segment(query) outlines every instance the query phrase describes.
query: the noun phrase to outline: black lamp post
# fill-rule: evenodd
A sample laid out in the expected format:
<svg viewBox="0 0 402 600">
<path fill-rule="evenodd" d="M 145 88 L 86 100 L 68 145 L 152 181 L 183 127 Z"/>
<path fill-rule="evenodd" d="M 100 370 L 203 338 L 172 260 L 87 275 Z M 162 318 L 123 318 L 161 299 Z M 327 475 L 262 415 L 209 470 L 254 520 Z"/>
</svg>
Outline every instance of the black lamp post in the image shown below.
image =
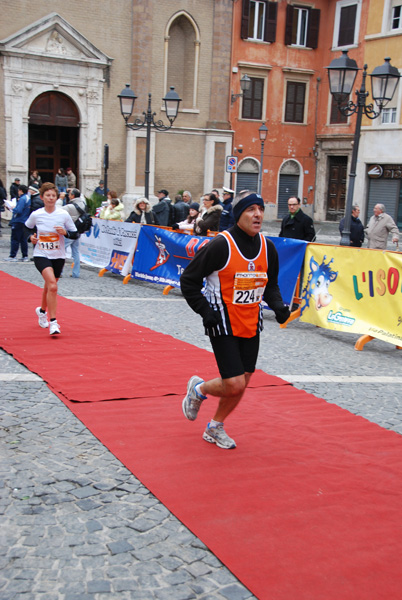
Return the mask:
<svg viewBox="0 0 402 600">
<path fill-rule="evenodd" d="M 148 105 L 147 112 L 143 112 L 144 117 L 143 121 L 137 117 L 133 123 L 128 122 L 133 112 L 135 101 L 137 97 L 128 83 L 126 86 L 118 96 L 120 100 L 120 107 L 121 113 L 125 121 L 126 127 L 133 130 L 137 130 L 146 127 L 146 150 L 145 173 L 145 197 L 149 199 L 150 148 L 151 126 L 160 131 L 166 131 L 170 129 L 177 116 L 181 99 L 175 91 L 173 86 L 163 99 L 165 105 L 166 115 L 169 121 L 170 125 L 165 125 L 162 120 L 154 120 L 156 113 L 151 110 L 151 93 L 148 94 Z"/>
<path fill-rule="evenodd" d="M 261 142 L 261 147 L 260 168 L 259 173 L 258 192 L 261 196 L 262 188 L 262 179 L 263 167 L 264 145 L 265 141 L 267 137 L 268 132 L 268 128 L 266 127 L 265 122 L 263 122 L 258 131 L 259 131 L 259 138 Z"/>
<path fill-rule="evenodd" d="M 251 84 L 251 80 L 248 76 L 247 74 L 244 74 L 240 80 L 240 84 L 241 92 L 237 94 L 233 93 L 233 91 L 232 90 L 231 97 L 231 104 L 233 104 L 237 99 L 238 98 L 243 96 L 244 92 L 248 91 L 250 88 Z"/>
<path fill-rule="evenodd" d="M 362 82 L 360 90 L 356 90 L 357 101 L 355 104 L 351 99 L 346 105 L 341 106 L 349 97 L 353 87 L 358 70 L 357 63 L 347 55 L 347 51 L 343 51 L 341 57 L 333 60 L 327 68 L 328 72 L 330 91 L 338 105 L 339 111 L 346 116 L 350 116 L 355 113 L 357 114 L 356 124 L 349 177 L 349 182 L 345 212 L 345 221 L 340 244 L 350 246 L 350 235 L 351 213 L 353 202 L 354 186 L 356 175 L 356 168 L 363 112 L 370 120 L 378 117 L 384 107 L 392 98 L 400 78 L 399 70 L 390 64 L 390 58 L 385 58 L 385 63 L 380 67 L 376 67 L 371 74 L 372 96 L 379 110 L 375 110 L 373 103 L 366 104 L 366 99 L 369 93 L 366 89 L 367 64 L 364 65 Z"/>
</svg>

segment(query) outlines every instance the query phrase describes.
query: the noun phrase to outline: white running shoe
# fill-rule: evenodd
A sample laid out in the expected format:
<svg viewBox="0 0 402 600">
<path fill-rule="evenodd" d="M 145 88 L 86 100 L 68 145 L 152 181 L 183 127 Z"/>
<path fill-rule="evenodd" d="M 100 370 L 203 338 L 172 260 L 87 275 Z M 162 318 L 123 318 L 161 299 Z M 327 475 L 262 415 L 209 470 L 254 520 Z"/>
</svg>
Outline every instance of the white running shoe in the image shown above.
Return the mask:
<svg viewBox="0 0 402 600">
<path fill-rule="evenodd" d="M 50 335 L 59 334 L 61 333 L 60 328 L 57 322 L 58 321 L 50 321 L 50 329 L 49 331 Z"/>
<path fill-rule="evenodd" d="M 40 311 L 40 307 L 36 307 L 35 311 L 38 317 L 38 322 L 40 327 L 45 328 L 49 327 L 49 323 L 47 318 L 47 314 Z"/>
<path fill-rule="evenodd" d="M 218 426 L 214 427 L 210 427 L 209 422 L 203 434 L 203 439 L 210 443 L 215 443 L 219 448 L 226 449 L 232 449 L 236 448 L 236 444 L 234 440 L 228 436 L 223 427 L 223 424 L 219 424 Z"/>
</svg>

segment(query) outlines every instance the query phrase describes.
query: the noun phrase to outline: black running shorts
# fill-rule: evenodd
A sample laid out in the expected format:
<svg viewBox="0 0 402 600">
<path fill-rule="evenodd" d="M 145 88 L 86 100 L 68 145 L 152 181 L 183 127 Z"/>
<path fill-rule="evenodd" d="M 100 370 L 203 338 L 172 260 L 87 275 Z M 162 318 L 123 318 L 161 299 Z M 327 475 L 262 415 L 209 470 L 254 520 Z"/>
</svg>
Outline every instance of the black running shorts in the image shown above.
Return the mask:
<svg viewBox="0 0 402 600">
<path fill-rule="evenodd" d="M 54 273 L 56 279 L 59 279 L 61 275 L 65 263 L 65 259 L 60 258 L 56 259 L 51 259 L 44 257 L 34 257 L 34 262 L 35 266 L 40 273 L 46 268 L 50 267 L 53 269 Z"/>
<path fill-rule="evenodd" d="M 245 373 L 254 373 L 257 360 L 259 349 L 259 333 L 251 338 L 244 338 L 232 336 L 219 336 L 210 338 L 211 343 L 220 374 L 222 379 L 227 379 L 241 375 Z"/>
</svg>

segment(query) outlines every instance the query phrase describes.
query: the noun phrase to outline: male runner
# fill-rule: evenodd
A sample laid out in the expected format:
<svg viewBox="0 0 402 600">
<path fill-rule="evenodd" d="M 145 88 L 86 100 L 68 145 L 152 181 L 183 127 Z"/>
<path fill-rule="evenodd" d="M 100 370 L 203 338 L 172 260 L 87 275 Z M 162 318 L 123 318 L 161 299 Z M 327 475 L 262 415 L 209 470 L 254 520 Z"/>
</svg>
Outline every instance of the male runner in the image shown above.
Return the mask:
<svg viewBox="0 0 402 600">
<path fill-rule="evenodd" d="M 202 316 L 206 334 L 209 336 L 221 377 L 206 382 L 198 376 L 192 376 L 188 383 L 187 392 L 182 404 L 184 415 L 190 420 L 195 420 L 201 405 L 208 395 L 219 397 L 218 407 L 203 435 L 203 439 L 224 449 L 236 448 L 236 442 L 225 433 L 224 422 L 240 401 L 255 369 L 259 347 L 259 334 L 263 328 L 262 299 L 273 309 L 278 323 L 284 323 L 290 315 L 289 308 L 284 305 L 277 281 L 279 268 L 277 252 L 273 243 L 260 233 L 263 221 L 264 203 L 261 196 L 246 189 L 238 195 L 233 204 L 233 212 L 236 224 L 228 230 L 221 233 L 198 251 L 183 273 L 180 280 L 183 294 L 190 307 Z M 203 294 L 204 278 L 206 278 L 205 289 Z"/>
</svg>

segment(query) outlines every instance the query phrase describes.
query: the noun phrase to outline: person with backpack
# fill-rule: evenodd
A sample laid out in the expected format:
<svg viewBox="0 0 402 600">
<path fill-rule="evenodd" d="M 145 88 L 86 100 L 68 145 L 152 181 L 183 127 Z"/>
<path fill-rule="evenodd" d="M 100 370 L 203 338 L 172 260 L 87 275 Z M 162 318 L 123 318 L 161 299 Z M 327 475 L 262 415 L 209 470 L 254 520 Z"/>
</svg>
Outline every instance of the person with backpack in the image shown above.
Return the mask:
<svg viewBox="0 0 402 600">
<path fill-rule="evenodd" d="M 85 212 L 86 210 L 86 201 L 81 196 L 80 189 L 74 188 L 69 191 L 68 200 L 66 205 L 61 208 L 68 212 L 72 219 L 75 226 L 77 221 L 82 214 L 79 209 Z M 73 267 L 71 277 L 76 278 L 80 278 L 80 240 L 78 235 L 77 239 L 65 239 L 65 248 L 70 246 L 71 248 L 73 263 Z"/>
</svg>

